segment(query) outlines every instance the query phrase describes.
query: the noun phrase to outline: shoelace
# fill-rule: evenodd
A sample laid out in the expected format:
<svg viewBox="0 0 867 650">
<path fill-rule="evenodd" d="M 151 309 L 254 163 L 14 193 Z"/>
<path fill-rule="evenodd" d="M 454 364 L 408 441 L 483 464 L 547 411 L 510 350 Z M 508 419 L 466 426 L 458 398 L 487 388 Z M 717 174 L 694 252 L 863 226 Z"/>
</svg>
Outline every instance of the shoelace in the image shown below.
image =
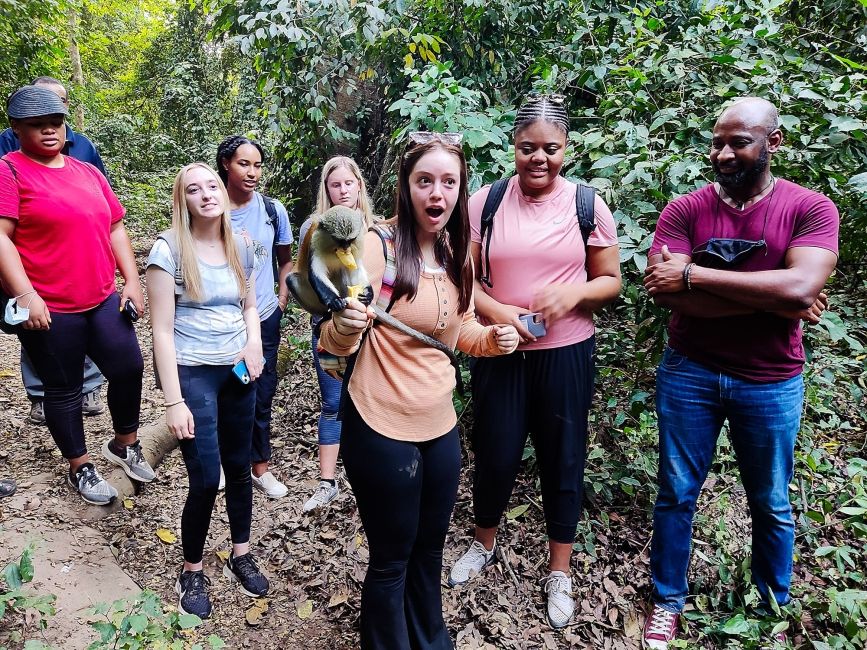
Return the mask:
<svg viewBox="0 0 867 650">
<path fill-rule="evenodd" d="M 127 454 L 132 454 L 132 462 L 136 464 L 140 464 L 144 462 L 143 454 L 140 442 L 137 441 L 131 445 L 127 446 Z"/>
<path fill-rule="evenodd" d="M 202 594 L 205 590 L 205 586 L 211 584 L 210 578 L 201 571 L 194 572 L 189 572 L 189 577 L 187 580 L 186 588 L 184 589 L 185 593 L 195 596 Z"/>
<path fill-rule="evenodd" d="M 78 471 L 76 475 L 80 476 L 79 483 L 83 483 L 86 487 L 93 487 L 100 482 L 101 478 L 97 474 L 95 469 L 91 467 L 84 467 Z"/>
<path fill-rule="evenodd" d="M 655 607 L 648 625 L 648 634 L 657 634 L 668 635 L 671 629 L 672 623 L 676 615 L 660 607 Z"/>
<path fill-rule="evenodd" d="M 555 591 L 570 594 L 570 588 L 568 576 L 550 575 L 543 579 L 544 587 L 546 593 L 550 594 Z"/>
<path fill-rule="evenodd" d="M 249 554 L 246 554 L 240 557 L 234 558 L 232 563 L 235 571 L 245 579 L 255 578 L 261 575 L 255 562 Z"/>
<path fill-rule="evenodd" d="M 487 561 L 491 552 L 485 550 L 482 544 L 475 542 L 470 546 L 467 555 L 467 561 L 474 563 L 479 560 Z"/>
</svg>

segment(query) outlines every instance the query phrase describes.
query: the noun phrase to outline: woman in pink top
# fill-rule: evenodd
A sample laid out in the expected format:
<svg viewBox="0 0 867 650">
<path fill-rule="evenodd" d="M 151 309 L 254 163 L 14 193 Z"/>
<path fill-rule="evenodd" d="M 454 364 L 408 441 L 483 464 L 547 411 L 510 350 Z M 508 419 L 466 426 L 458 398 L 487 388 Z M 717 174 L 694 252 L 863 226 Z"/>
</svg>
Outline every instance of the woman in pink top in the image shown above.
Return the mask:
<svg viewBox="0 0 867 650">
<path fill-rule="evenodd" d="M 570 123 L 560 96 L 543 96 L 529 99 L 517 113 L 514 130 L 516 176 L 512 177 L 486 236 L 492 239 L 483 265 L 483 244 L 480 231 L 481 213 L 491 187 L 484 187 L 471 197 L 470 204 L 477 311 L 484 321 L 513 324 L 522 338 L 519 353 L 506 358 L 477 360 L 473 368 L 474 427 L 472 439 L 475 458 L 473 493 L 476 536 L 468 551 L 456 562 L 449 575 L 450 586 L 466 583 L 495 560 L 495 535 L 516 479 L 528 433 L 532 436 L 539 470 L 550 555 L 549 574 L 545 580 L 548 619 L 553 628 L 567 625 L 575 608 L 571 595 L 570 554 L 581 509 L 588 415 L 593 389 L 594 311 L 617 298 L 621 285 L 617 239 L 612 213 L 598 196 L 594 198 L 595 227 L 585 246 L 576 211 L 577 186 L 560 176 Z M 534 336 L 519 316 L 537 313 L 547 332 Z M 483 269 L 492 286 L 480 283 Z"/>
<path fill-rule="evenodd" d="M 460 446 L 456 416 L 451 399 L 455 383 L 453 368 L 445 354 L 385 325 L 367 329 L 374 312 L 352 299 L 347 308 L 322 324 L 320 344 L 332 354 L 346 355 L 360 348 L 343 396 L 342 455 L 347 476 L 355 495 L 370 548 L 370 562 L 362 593 L 360 647 L 365 650 L 446 650 L 454 647 L 442 616 L 441 588 L 442 550 L 456 497 L 460 467 Z M 519 335 L 512 325 L 484 327 L 474 317 L 465 162 L 458 136 L 416 132 L 402 158 L 398 177 L 397 218 L 386 222 L 384 238 L 393 240 L 396 271 L 390 313 L 415 329 L 472 355 L 501 355 L 515 350 Z M 377 299 L 386 265 L 380 236 L 372 232 L 366 237 L 364 260 Z"/>
<path fill-rule="evenodd" d="M 131 320 L 145 308 L 132 247 L 122 221 L 125 211 L 102 174 L 94 166 L 61 154 L 65 141 L 67 107 L 55 93 L 42 86 L 25 86 L 11 95 L 6 108 L 21 149 L 0 158 L 0 278 L 4 291 L 12 297 L 19 313 L 17 334 L 45 386 L 44 412 L 50 433 L 70 467 L 65 479 L 88 504 L 107 505 L 117 497 L 117 492 L 97 471 L 86 448 L 82 417 L 82 369 L 87 354 L 109 380 L 107 399 L 115 435 L 101 446 L 104 456 L 137 482 L 149 482 L 156 478 L 137 441 L 143 370 L 143 361 Z M 115 270 L 122 274 L 125 284 L 119 294 L 115 286 Z"/>
</svg>

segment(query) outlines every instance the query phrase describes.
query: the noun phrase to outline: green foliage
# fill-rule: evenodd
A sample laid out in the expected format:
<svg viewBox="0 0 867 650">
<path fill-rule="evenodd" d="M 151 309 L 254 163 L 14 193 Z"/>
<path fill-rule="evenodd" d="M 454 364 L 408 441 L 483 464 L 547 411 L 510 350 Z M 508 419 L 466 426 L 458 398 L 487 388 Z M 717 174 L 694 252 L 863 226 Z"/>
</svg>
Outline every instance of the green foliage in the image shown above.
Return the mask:
<svg viewBox="0 0 867 650">
<path fill-rule="evenodd" d="M 7 565 L 2 572 L 2 581 L 0 587 L 0 628 L 5 632 L 0 638 L 0 643 L 8 632 L 12 640 L 26 638 L 29 628 L 35 625 L 36 629 L 45 630 L 48 618 L 55 614 L 55 595 L 46 595 L 32 594 L 24 590 L 24 585 L 32 581 L 34 577 L 33 555 L 34 545 L 29 545 L 22 553 L 18 560 Z M 42 646 L 41 642 L 34 640 L 28 640 L 24 647 L 33 650 Z"/>
<path fill-rule="evenodd" d="M 133 650 L 148 648 L 167 650 L 218 650 L 226 645 L 217 635 L 210 635 L 203 643 L 191 642 L 192 631 L 203 622 L 198 616 L 180 613 L 173 608 L 165 608 L 156 593 L 146 590 L 133 598 L 118 600 L 111 604 L 99 604 L 90 610 L 91 615 L 101 617 L 90 624 L 101 637 L 89 645 L 88 650 L 116 649 Z"/>
<path fill-rule="evenodd" d="M 62 64 L 66 44 L 64 32 L 65 21 L 63 0 L 0 0 L 0 95 L 4 100 L 0 104 L 5 115 L 5 98 L 20 86 L 30 83 L 34 77 L 41 75 L 61 76 Z"/>
</svg>

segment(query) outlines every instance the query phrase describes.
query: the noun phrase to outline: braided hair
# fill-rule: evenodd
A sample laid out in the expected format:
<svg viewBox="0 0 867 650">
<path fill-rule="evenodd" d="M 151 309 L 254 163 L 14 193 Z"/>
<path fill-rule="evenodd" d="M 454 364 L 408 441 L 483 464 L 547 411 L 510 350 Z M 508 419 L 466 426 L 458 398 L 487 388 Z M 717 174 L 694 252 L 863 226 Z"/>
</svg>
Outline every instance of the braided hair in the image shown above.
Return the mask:
<svg viewBox="0 0 867 650">
<path fill-rule="evenodd" d="M 239 147 L 246 144 L 254 146 L 260 154 L 261 159 L 263 164 L 265 161 L 265 154 L 261 145 L 255 141 L 240 135 L 233 135 L 224 139 L 219 145 L 217 150 L 216 163 L 217 173 L 224 184 L 228 185 L 228 172 L 224 164 L 231 161 Z"/>
<path fill-rule="evenodd" d="M 555 125 L 567 135 L 569 131 L 569 117 L 565 108 L 563 95 L 543 94 L 528 97 L 517 112 L 514 124 L 514 134 L 538 120 L 542 120 Z"/>
</svg>

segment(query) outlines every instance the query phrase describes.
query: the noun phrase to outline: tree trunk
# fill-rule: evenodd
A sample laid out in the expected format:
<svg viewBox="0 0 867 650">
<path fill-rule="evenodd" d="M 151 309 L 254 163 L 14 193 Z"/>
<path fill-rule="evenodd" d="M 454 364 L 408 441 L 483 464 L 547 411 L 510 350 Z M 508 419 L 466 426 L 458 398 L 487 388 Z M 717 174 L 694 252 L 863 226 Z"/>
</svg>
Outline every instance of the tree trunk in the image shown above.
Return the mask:
<svg viewBox="0 0 867 650">
<path fill-rule="evenodd" d="M 76 95 L 80 97 L 81 95 L 80 91 L 84 83 L 80 52 L 77 43 L 77 37 L 78 15 L 75 7 L 71 5 L 68 11 L 69 43 L 68 49 L 72 71 L 72 85 Z M 78 131 L 82 131 L 84 127 L 84 105 L 79 100 L 76 104 L 74 116 L 75 127 Z"/>
</svg>

